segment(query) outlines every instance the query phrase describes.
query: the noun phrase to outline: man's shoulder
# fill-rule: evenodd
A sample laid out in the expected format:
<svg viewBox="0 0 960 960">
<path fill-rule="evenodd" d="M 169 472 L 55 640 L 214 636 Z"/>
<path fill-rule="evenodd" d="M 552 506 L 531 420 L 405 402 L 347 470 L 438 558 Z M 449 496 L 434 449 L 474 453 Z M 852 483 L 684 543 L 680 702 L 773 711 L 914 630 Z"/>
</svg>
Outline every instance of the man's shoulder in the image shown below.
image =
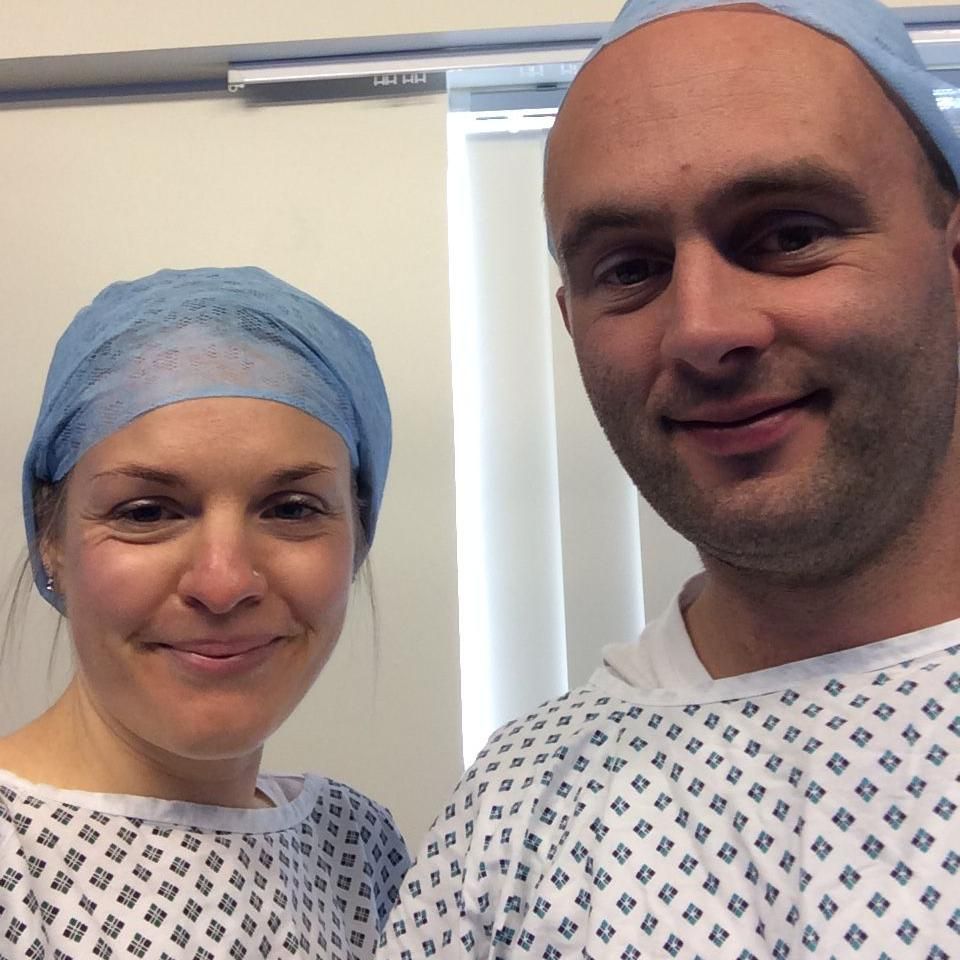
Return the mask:
<svg viewBox="0 0 960 960">
<path fill-rule="evenodd" d="M 581 771 L 610 743 L 620 739 L 625 727 L 644 710 L 621 699 L 592 682 L 546 702 L 524 716 L 502 726 L 494 732 L 460 781 L 453 797 L 438 818 L 435 827 L 441 829 L 445 820 L 451 823 L 464 820 L 472 822 L 491 816 L 495 819 L 504 812 L 505 806 L 536 804 L 540 795 L 563 787 L 564 770 Z"/>
<path fill-rule="evenodd" d="M 605 727 L 620 723 L 635 707 L 591 681 L 564 694 L 541 704 L 533 711 L 502 726 L 494 732 L 478 755 L 472 769 L 498 763 L 498 758 L 527 751 L 539 745 L 561 748 L 581 736 L 585 728 Z"/>
</svg>

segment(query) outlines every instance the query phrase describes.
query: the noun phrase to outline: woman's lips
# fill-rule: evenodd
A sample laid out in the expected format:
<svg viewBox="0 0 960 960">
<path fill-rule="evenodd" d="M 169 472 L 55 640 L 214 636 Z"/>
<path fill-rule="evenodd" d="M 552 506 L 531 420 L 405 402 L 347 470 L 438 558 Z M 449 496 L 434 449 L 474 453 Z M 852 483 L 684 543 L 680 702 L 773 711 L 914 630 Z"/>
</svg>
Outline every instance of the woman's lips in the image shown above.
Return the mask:
<svg viewBox="0 0 960 960">
<path fill-rule="evenodd" d="M 193 673 L 211 676 L 227 676 L 249 671 L 261 665 L 273 656 L 283 638 L 270 636 L 234 638 L 226 640 L 204 640 L 181 642 L 174 644 L 153 644 L 152 647 L 179 667 Z"/>
<path fill-rule="evenodd" d="M 243 654 L 268 645 L 276 638 L 271 634 L 236 637 L 224 639 L 203 639 L 178 642 L 166 645 L 178 650 L 215 658 L 232 656 Z"/>
</svg>

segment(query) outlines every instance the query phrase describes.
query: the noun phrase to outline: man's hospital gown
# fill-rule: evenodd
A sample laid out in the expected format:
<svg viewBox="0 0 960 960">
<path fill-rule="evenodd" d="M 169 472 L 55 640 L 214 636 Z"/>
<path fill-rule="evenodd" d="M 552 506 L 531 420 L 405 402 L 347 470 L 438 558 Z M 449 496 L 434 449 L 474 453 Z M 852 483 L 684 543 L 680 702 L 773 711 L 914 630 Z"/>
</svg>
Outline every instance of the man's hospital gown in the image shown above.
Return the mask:
<svg viewBox="0 0 960 960">
<path fill-rule="evenodd" d="M 856 649 L 734 678 L 712 681 L 695 655 L 680 612 L 683 594 L 664 618 L 648 626 L 638 644 L 607 649 L 605 666 L 588 683 L 496 732 L 442 811 L 401 887 L 401 900 L 384 929 L 378 956 L 392 960 L 424 958 L 721 958 L 762 960 L 809 957 L 960 958 L 960 655 L 960 620 Z"/>
</svg>

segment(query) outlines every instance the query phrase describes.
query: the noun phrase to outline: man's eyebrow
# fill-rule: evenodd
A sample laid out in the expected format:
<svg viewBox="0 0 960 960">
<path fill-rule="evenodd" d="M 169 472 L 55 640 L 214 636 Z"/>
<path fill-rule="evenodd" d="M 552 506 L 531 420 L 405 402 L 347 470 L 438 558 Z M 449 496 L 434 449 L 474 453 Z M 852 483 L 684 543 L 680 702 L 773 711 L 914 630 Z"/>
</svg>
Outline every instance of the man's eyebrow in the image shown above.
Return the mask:
<svg viewBox="0 0 960 960">
<path fill-rule="evenodd" d="M 804 158 L 786 163 L 749 170 L 716 190 L 699 205 L 697 213 L 702 216 L 726 205 L 748 202 L 770 196 L 808 195 L 823 198 L 864 215 L 869 206 L 869 199 L 848 176 L 819 161 Z M 561 235 L 557 247 L 560 263 L 569 262 L 599 233 L 605 230 L 642 227 L 653 222 L 662 222 L 663 215 L 658 207 L 615 203 L 601 203 L 574 213 L 570 227 Z"/>
<path fill-rule="evenodd" d="M 748 172 L 722 187 L 706 200 L 698 212 L 702 213 L 730 203 L 739 203 L 774 195 L 799 195 L 804 194 L 823 198 L 865 211 L 869 204 L 869 200 L 852 179 L 845 174 L 819 161 L 804 159 L 800 159 L 788 163 L 759 168 Z"/>
<path fill-rule="evenodd" d="M 557 244 L 558 258 L 561 264 L 571 260 L 589 243 L 593 236 L 605 230 L 636 227 L 655 219 L 657 211 L 649 207 L 612 204 L 599 204 L 574 214 L 571 226 L 561 236 Z"/>
</svg>

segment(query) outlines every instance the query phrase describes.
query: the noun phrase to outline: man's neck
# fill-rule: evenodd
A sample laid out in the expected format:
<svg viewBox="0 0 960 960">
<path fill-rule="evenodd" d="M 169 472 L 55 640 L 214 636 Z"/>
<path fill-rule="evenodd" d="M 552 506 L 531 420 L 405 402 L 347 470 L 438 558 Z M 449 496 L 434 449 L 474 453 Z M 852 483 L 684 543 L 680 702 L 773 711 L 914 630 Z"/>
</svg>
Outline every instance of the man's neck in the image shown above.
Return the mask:
<svg viewBox="0 0 960 960">
<path fill-rule="evenodd" d="M 716 678 L 735 676 L 861 646 L 902 635 L 960 617 L 960 517 L 941 527 L 937 538 L 919 535 L 905 540 L 884 557 L 839 582 L 814 586 L 796 586 L 770 581 L 754 573 L 737 570 L 705 556 L 705 585 L 683 615 L 696 652 L 709 673 Z"/>
</svg>

